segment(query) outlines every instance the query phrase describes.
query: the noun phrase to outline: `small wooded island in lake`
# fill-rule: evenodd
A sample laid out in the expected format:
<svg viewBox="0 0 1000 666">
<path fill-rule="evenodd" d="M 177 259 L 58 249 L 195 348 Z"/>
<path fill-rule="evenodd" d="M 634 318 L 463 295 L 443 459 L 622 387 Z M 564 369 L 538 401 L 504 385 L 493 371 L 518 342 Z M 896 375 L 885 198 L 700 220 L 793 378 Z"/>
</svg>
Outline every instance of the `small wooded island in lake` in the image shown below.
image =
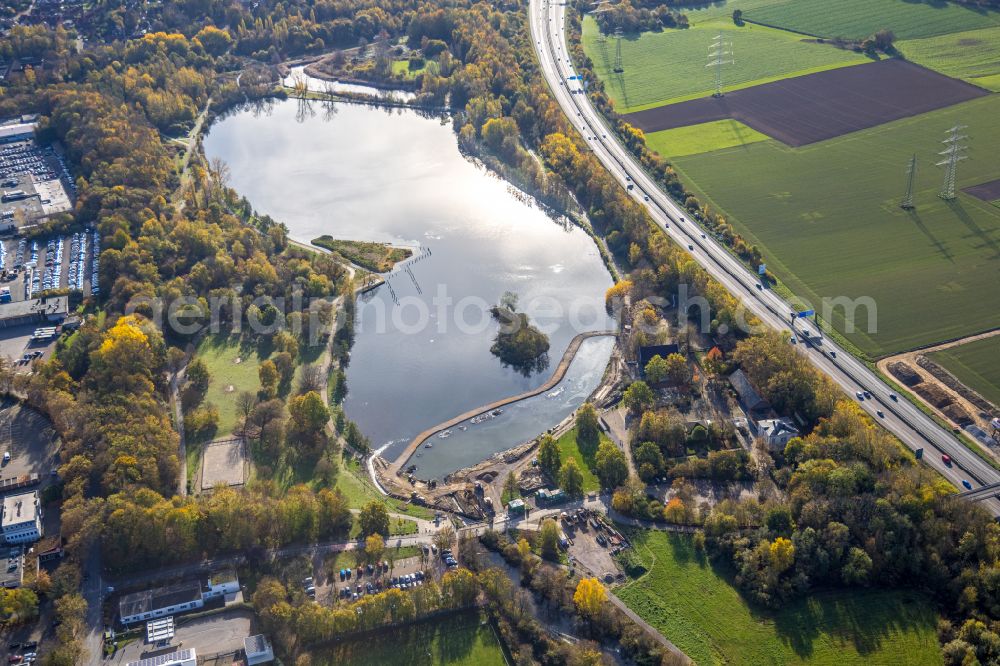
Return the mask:
<svg viewBox="0 0 1000 666">
<path fill-rule="evenodd" d="M 540 371 L 548 366 L 548 357 L 549 343 L 548 336 L 532 325 L 526 313 L 516 312 L 517 295 L 511 292 L 505 292 L 499 304 L 491 308 L 492 315 L 500 324 L 500 328 L 491 347 L 491 352 L 505 364 L 512 367 L 527 375 L 535 371 Z"/>
</svg>

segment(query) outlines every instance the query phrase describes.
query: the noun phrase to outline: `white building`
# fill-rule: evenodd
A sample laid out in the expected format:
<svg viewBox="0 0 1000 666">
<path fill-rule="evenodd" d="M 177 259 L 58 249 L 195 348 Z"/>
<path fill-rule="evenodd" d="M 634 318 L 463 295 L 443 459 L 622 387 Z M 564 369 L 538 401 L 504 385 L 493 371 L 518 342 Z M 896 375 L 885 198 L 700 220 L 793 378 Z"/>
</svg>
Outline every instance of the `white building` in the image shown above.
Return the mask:
<svg viewBox="0 0 1000 666">
<path fill-rule="evenodd" d="M 128 625 L 139 622 L 144 622 L 202 608 L 208 600 L 224 597 L 239 591 L 239 582 L 234 571 L 224 570 L 212 574 L 204 583 L 199 580 L 191 580 L 163 587 L 126 594 L 119 600 L 119 615 L 122 623 Z"/>
<path fill-rule="evenodd" d="M 30 139 L 34 137 L 34 131 L 37 123 L 31 123 L 15 122 L 8 124 L 0 125 L 0 143 L 8 143 Z"/>
<path fill-rule="evenodd" d="M 3 512 L 0 526 L 5 542 L 9 544 L 33 543 L 42 537 L 42 514 L 37 491 L 23 494 L 6 496 L 3 500 Z"/>
<path fill-rule="evenodd" d="M 268 663 L 274 660 L 274 655 L 272 647 L 267 639 L 264 635 L 255 635 L 244 638 L 244 647 L 248 666 L 253 666 Z"/>
<path fill-rule="evenodd" d="M 197 666 L 197 657 L 195 648 L 190 648 L 142 659 L 132 662 L 128 662 L 127 666 Z"/>
<path fill-rule="evenodd" d="M 790 439 L 801 435 L 792 421 L 786 418 L 780 419 L 770 419 L 758 421 L 756 424 L 758 436 L 766 440 L 768 447 L 772 450 L 783 450 Z"/>
</svg>

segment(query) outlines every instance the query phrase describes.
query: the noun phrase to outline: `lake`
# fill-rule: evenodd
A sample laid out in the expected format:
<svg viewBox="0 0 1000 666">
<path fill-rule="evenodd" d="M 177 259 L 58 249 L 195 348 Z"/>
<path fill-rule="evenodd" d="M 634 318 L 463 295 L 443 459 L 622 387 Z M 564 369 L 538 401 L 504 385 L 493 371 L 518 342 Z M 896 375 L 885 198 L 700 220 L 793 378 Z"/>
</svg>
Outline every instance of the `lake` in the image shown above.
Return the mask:
<svg viewBox="0 0 1000 666">
<path fill-rule="evenodd" d="M 426 117 L 413 110 L 382 110 L 354 104 L 286 100 L 253 110 L 236 110 L 216 122 L 204 141 L 207 157 L 223 159 L 230 167 L 230 185 L 249 199 L 256 209 L 286 224 L 292 238 L 306 242 L 326 233 L 338 238 L 385 242 L 412 247 L 416 256 L 391 274 L 387 284 L 359 298 L 355 342 L 347 370 L 348 394 L 343 409 L 390 460 L 420 431 L 469 409 L 540 386 L 549 377 L 572 338 L 580 332 L 614 327 L 604 308 L 604 291 L 613 283 L 590 236 L 577 227 L 554 220 L 506 182 L 462 156 L 449 120 Z M 611 338 L 586 340 L 554 397 L 542 396 L 509 407 L 500 418 L 455 434 L 414 458 L 420 478 L 436 478 L 528 439 L 561 421 L 598 383 L 612 351 Z M 508 290 L 517 293 L 519 306 L 550 337 L 549 367 L 527 375 L 502 365 L 489 350 L 497 328 L 487 309 Z"/>
</svg>

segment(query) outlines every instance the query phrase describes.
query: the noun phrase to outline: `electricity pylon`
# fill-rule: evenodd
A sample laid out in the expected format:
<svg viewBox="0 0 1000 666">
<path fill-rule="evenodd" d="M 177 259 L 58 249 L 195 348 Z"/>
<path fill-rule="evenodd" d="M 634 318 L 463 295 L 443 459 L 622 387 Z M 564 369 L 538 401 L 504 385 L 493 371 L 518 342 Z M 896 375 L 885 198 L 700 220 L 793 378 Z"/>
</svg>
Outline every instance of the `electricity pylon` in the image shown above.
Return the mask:
<svg viewBox="0 0 1000 666">
<path fill-rule="evenodd" d="M 710 50 L 708 58 L 709 61 L 706 67 L 715 67 L 715 92 L 713 96 L 718 97 L 722 97 L 722 65 L 735 64 L 732 40 L 727 38 L 725 32 L 721 31 L 715 38 L 715 42 L 710 46 Z"/>
<path fill-rule="evenodd" d="M 916 155 L 914 154 L 909 162 L 907 169 L 907 181 L 905 194 L 899 206 L 905 210 L 910 210 L 915 208 L 913 196 L 913 189 L 916 171 Z"/>
<path fill-rule="evenodd" d="M 622 45 L 621 45 L 623 33 L 621 26 L 615 28 L 614 34 L 616 41 L 616 49 L 615 60 L 613 70 L 614 73 L 620 73 L 624 72 L 622 58 Z"/>
<path fill-rule="evenodd" d="M 960 143 L 969 137 L 959 133 L 968 126 L 958 124 L 947 130 L 949 136 L 941 142 L 947 147 L 938 154 L 946 157 L 935 166 L 946 166 L 944 181 L 939 196 L 946 200 L 954 200 L 956 196 L 955 188 L 958 162 L 968 158 L 963 154 L 967 147 Z"/>
</svg>

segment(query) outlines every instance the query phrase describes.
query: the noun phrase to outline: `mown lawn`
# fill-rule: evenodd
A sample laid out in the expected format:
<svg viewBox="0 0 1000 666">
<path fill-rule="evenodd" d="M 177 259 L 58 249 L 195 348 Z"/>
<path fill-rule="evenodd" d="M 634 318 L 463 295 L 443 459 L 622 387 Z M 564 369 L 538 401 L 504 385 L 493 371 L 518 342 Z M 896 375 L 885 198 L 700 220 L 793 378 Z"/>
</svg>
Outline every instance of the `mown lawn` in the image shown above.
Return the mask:
<svg viewBox="0 0 1000 666">
<path fill-rule="evenodd" d="M 345 664 L 362 666 L 506 666 L 503 653 L 492 629 L 478 613 L 468 613 L 411 625 L 407 627 L 382 631 L 376 641 L 369 637 L 345 641 L 328 648 L 310 651 L 313 666 L 338 666 Z"/>
<path fill-rule="evenodd" d="M 646 144 L 653 150 L 665 157 L 680 157 L 729 148 L 737 148 L 769 139 L 769 137 L 733 119 L 727 119 L 655 132 L 646 135 Z"/>
<path fill-rule="evenodd" d="M 594 457 L 596 453 L 596 448 L 592 451 L 588 450 L 582 451 L 577 443 L 577 428 L 575 427 L 562 435 L 557 441 L 560 452 L 560 459 L 564 462 L 571 457 L 575 459 L 582 473 L 584 482 L 583 489 L 585 493 L 600 490 L 600 482 L 592 470 L 594 463 Z M 600 441 L 611 441 L 602 432 Z"/>
<path fill-rule="evenodd" d="M 782 3 L 746 9 L 743 16 L 747 19 L 806 34 L 829 38 L 842 37 L 852 39 L 862 39 L 883 28 L 893 31 L 898 39 L 911 39 L 992 26 L 1000 25 L 1000 13 L 980 11 L 972 7 L 949 2 L 898 0 L 839 0 L 832 2 L 825 0 L 788 0 Z"/>
<path fill-rule="evenodd" d="M 626 604 L 665 635 L 701 666 L 712 664 L 827 664 L 845 666 L 850 664 L 923 665 L 943 663 L 936 635 L 936 615 L 928 599 L 909 591 L 839 590 L 818 593 L 774 611 L 751 607 L 731 584 L 729 574 L 718 571 L 695 551 L 690 536 L 651 531 L 635 534 L 636 553 L 649 571 L 615 592 Z"/>
<path fill-rule="evenodd" d="M 373 499 L 385 502 L 389 508 L 390 512 L 406 514 L 416 518 L 429 519 L 434 518 L 434 512 L 424 507 L 410 504 L 381 495 L 368 478 L 364 469 L 355 461 L 342 461 L 336 480 L 335 488 L 340 489 L 347 499 L 350 508 L 361 508 Z"/>
<path fill-rule="evenodd" d="M 929 354 L 929 356 L 944 367 L 961 381 L 995 405 L 1000 406 L 1000 336 L 993 336 Z"/>
<path fill-rule="evenodd" d="M 426 60 L 421 66 L 414 68 L 411 65 L 410 60 L 394 60 L 391 66 L 393 75 L 409 79 L 414 78 L 426 70 Z"/>
<path fill-rule="evenodd" d="M 945 130 L 958 123 L 966 124 L 970 145 L 985 148 L 970 150 L 958 170 L 959 189 L 1000 178 L 1000 163 L 986 146 L 1000 145 L 1000 96 L 994 95 L 796 149 L 769 140 L 742 147 L 677 158 L 673 162 L 684 180 L 702 201 L 710 201 L 749 241 L 758 245 L 768 266 L 792 293 L 806 300 L 823 316 L 823 298 L 871 299 L 875 309 L 857 308 L 854 332 L 846 329 L 843 306 L 833 310 L 833 324 L 864 352 L 873 357 L 972 334 L 996 325 L 995 313 L 1000 309 L 1000 290 L 995 289 L 1000 263 L 1000 208 L 961 193 L 956 201 L 948 203 L 938 197 L 944 172 L 932 164 L 938 161 Z M 906 166 L 912 154 L 917 154 L 916 211 L 906 212 L 897 206 L 904 191 Z"/>
<path fill-rule="evenodd" d="M 210 373 L 210 382 L 204 401 L 215 405 L 219 412 L 218 438 L 232 433 L 237 420 L 236 399 L 241 391 L 257 392 L 260 387 L 258 371 L 261 360 L 256 347 L 246 344 L 237 336 L 220 335 L 207 335 L 198 345 L 196 355 L 204 361 Z"/>
<path fill-rule="evenodd" d="M 1000 26 L 977 30 L 967 31 L 920 39 L 897 42 L 897 47 L 908 60 L 955 78 L 959 78 L 994 92 L 1000 91 Z"/>
<path fill-rule="evenodd" d="M 586 52 L 594 63 L 595 74 L 605 82 L 605 89 L 621 113 L 707 96 L 714 92 L 714 69 L 706 67 L 709 48 L 721 29 L 732 39 L 735 64 L 723 67 L 723 84 L 727 91 L 799 75 L 870 62 L 865 56 L 824 44 L 811 43 L 792 33 L 755 25 L 735 26 L 730 19 L 711 19 L 696 23 L 686 30 L 668 30 L 631 35 L 621 41 L 624 73 L 614 74 L 615 41 L 612 36 L 604 43 L 600 43 L 597 23 L 590 17 L 586 17 L 583 26 L 583 41 Z"/>
</svg>

